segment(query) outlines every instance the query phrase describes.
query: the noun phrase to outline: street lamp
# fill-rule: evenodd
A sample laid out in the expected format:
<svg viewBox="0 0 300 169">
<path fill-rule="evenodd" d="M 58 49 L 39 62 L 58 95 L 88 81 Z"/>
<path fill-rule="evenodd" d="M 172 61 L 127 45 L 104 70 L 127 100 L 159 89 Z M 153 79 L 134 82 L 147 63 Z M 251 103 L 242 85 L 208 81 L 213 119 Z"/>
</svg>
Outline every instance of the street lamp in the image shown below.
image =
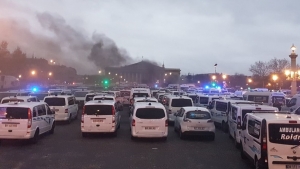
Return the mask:
<svg viewBox="0 0 300 169">
<path fill-rule="evenodd" d="M 36 73 L 35 69 L 34 71 L 33 69 L 31 72 L 31 75 L 35 75 Z"/>
<path fill-rule="evenodd" d="M 277 80 L 278 80 L 278 76 L 276 75 L 272 75 L 272 78 L 274 82 Z"/>
<path fill-rule="evenodd" d="M 228 76 L 224 74 L 223 76 L 222 74 L 222 78 L 225 80 L 227 77 Z"/>
<path fill-rule="evenodd" d="M 252 83 L 252 79 L 250 77 L 248 80 L 248 83 Z"/>
<path fill-rule="evenodd" d="M 167 73 L 165 73 L 165 76 L 167 76 Z"/>
<path fill-rule="evenodd" d="M 103 72 L 100 70 L 97 72 L 100 74 Z"/>
<path fill-rule="evenodd" d="M 171 71 L 169 74 L 172 75 Z"/>
<path fill-rule="evenodd" d="M 200 82 L 201 81 L 197 81 L 198 85 Z"/>
<path fill-rule="evenodd" d="M 23 76 L 21 75 L 17 76 L 20 78 Z"/>
<path fill-rule="evenodd" d="M 50 73 L 47 75 L 52 76 L 52 72 L 48 72 Z"/>
<path fill-rule="evenodd" d="M 298 55 L 295 52 L 296 48 L 293 43 L 291 50 L 291 54 L 289 56 L 291 59 L 291 70 L 287 70 L 286 69 L 285 74 L 289 80 L 290 79 L 292 81 L 291 84 L 291 94 L 293 95 L 297 94 L 297 80 L 299 80 L 300 71 L 298 70 L 297 72 L 296 63 L 296 59 Z"/>
<path fill-rule="evenodd" d="M 118 75 L 116 74 L 115 74 L 116 76 Z"/>
<path fill-rule="evenodd" d="M 216 80 L 216 76 L 214 74 L 212 77 L 213 80 Z"/>
<path fill-rule="evenodd" d="M 217 62 L 214 66 L 215 70 L 215 75 L 216 73 Z"/>
<path fill-rule="evenodd" d="M 110 75 L 112 73 L 109 72 L 108 74 Z"/>
</svg>

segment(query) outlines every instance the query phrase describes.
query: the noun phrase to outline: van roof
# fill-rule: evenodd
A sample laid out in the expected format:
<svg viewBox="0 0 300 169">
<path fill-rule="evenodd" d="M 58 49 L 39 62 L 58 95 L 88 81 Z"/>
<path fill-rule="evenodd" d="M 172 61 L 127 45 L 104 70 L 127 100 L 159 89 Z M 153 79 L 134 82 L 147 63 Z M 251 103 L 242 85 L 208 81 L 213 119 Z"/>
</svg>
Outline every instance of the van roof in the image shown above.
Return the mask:
<svg viewBox="0 0 300 169">
<path fill-rule="evenodd" d="M 12 102 L 8 103 L 0 104 L 0 107 L 20 107 L 31 108 L 37 106 L 37 105 L 46 104 L 45 102 Z"/>
<path fill-rule="evenodd" d="M 181 96 L 171 95 L 166 95 L 166 97 L 168 97 L 170 99 L 192 99 L 190 97 L 179 95 Z"/>
<path fill-rule="evenodd" d="M 137 108 L 146 108 L 150 106 L 153 108 L 160 108 L 165 109 L 165 108 L 161 103 L 155 102 L 136 102 L 134 104 L 136 109 Z"/>
<path fill-rule="evenodd" d="M 137 101 L 143 100 L 147 100 L 158 101 L 156 98 L 148 97 L 135 97 L 134 99 L 135 103 Z"/>
<path fill-rule="evenodd" d="M 112 107 L 115 103 L 115 101 L 111 100 L 93 100 L 86 102 L 85 106 L 86 105 L 112 105 Z"/>
<path fill-rule="evenodd" d="M 15 96 L 17 97 L 11 96 L 7 96 L 9 97 L 5 97 L 2 99 L 23 99 L 36 98 L 36 96 Z"/>
<path fill-rule="evenodd" d="M 245 109 L 249 108 L 247 109 L 253 109 L 258 107 L 263 109 L 272 110 L 278 110 L 278 108 L 266 105 L 251 104 L 232 104 L 232 106 L 236 107 L 240 107 L 244 109 L 247 108 Z"/>
<path fill-rule="evenodd" d="M 244 104 L 242 103 L 247 104 L 249 105 L 250 103 L 254 104 L 256 103 L 252 101 L 238 100 L 233 100 L 227 99 L 229 100 L 217 100 L 215 101 L 228 103 L 229 102 L 233 104 Z"/>
<path fill-rule="evenodd" d="M 266 119 L 267 121 L 271 120 L 273 121 L 290 120 L 298 120 L 299 123 L 300 121 L 300 116 L 295 114 L 286 113 L 282 112 L 277 112 L 263 113 L 259 112 L 261 113 L 257 113 L 253 112 L 255 113 L 247 113 L 250 115 L 257 118 L 257 119 L 261 120 Z"/>
</svg>

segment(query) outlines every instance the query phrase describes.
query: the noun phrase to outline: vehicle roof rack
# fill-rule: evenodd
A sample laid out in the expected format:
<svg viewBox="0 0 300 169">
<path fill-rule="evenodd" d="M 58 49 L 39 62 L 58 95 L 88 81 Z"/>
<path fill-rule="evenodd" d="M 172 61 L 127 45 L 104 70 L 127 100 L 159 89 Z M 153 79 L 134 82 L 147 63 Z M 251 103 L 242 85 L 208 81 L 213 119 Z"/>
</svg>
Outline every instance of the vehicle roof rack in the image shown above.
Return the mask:
<svg viewBox="0 0 300 169">
<path fill-rule="evenodd" d="M 254 105 L 252 104 L 259 105 L 263 105 L 263 103 L 261 102 L 234 102 L 234 104 L 245 104 Z"/>
</svg>

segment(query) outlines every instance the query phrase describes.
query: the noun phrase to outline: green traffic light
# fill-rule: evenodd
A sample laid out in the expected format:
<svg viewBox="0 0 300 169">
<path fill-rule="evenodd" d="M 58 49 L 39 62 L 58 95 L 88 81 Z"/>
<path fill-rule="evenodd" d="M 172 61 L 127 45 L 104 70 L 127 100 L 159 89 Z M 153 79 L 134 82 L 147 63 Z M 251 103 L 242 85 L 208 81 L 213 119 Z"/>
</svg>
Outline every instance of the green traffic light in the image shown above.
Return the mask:
<svg viewBox="0 0 300 169">
<path fill-rule="evenodd" d="M 215 86 L 215 83 L 212 83 L 212 86 Z"/>
<path fill-rule="evenodd" d="M 106 80 L 103 82 L 106 84 L 108 84 L 108 81 Z"/>
</svg>

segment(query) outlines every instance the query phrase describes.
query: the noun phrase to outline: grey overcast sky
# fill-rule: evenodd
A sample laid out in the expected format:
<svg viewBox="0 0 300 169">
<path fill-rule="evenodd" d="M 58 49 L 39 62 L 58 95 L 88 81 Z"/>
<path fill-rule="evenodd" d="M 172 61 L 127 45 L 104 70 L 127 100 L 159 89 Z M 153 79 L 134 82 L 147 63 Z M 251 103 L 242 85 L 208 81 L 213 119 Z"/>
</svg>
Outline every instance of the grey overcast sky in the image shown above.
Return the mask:
<svg viewBox="0 0 300 169">
<path fill-rule="evenodd" d="M 255 61 L 267 61 L 275 57 L 280 58 L 288 58 L 292 43 L 300 47 L 300 0 L 287 0 L 283 1 L 269 0 L 184 0 L 89 0 L 0 0 L 0 40 L 8 40 L 12 51 L 18 44 L 30 57 L 34 52 L 35 56 L 53 59 L 62 64 L 75 67 L 80 74 L 95 74 L 98 69 L 89 57 L 93 44 L 103 37 L 120 49 L 120 53 L 132 58 L 131 63 L 141 60 L 142 56 L 146 59 L 157 62 L 159 64 L 165 63 L 166 67 L 182 69 L 182 74 L 193 73 L 209 73 L 214 71 L 213 64 L 218 63 L 217 71 L 228 74 L 241 73 L 250 75 L 249 68 Z"/>
</svg>

